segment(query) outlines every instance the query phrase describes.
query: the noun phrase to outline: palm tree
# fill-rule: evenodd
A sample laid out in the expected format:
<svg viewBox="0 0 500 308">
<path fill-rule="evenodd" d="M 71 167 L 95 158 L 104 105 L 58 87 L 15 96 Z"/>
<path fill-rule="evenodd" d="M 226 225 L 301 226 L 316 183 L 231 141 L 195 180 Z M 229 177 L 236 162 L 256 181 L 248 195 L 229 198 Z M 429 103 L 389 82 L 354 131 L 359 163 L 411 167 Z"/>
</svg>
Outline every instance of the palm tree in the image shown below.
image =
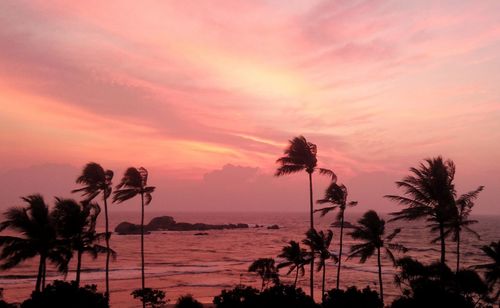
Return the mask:
<svg viewBox="0 0 500 308">
<path fill-rule="evenodd" d="M 105 294 L 109 302 L 109 267 L 111 250 L 110 247 L 109 242 L 111 234 L 109 230 L 109 224 L 107 200 L 112 192 L 112 181 L 114 173 L 110 170 L 106 170 L 100 165 L 94 162 L 89 162 L 84 168 L 80 176 L 76 180 L 77 185 L 82 183 L 83 187 L 72 191 L 73 193 L 77 192 L 81 192 L 86 199 L 85 200 L 89 202 L 102 193 L 102 199 L 104 204 L 105 224 L 105 232 L 106 236 L 105 238 L 107 251 L 106 256 L 105 281 L 106 287 L 106 292 Z"/>
<path fill-rule="evenodd" d="M 277 256 L 286 260 L 278 264 L 277 268 L 289 267 L 289 270 L 286 275 L 288 275 L 294 271 L 296 272 L 294 281 L 293 285 L 295 288 L 299 275 L 304 276 L 305 271 L 304 266 L 310 262 L 309 256 L 305 249 L 301 248 L 298 242 L 290 241 L 288 246 L 283 247 L 282 253 Z"/>
<path fill-rule="evenodd" d="M 395 236 L 400 233 L 401 229 L 396 229 L 388 236 L 384 238 L 385 230 L 385 221 L 379 217 L 375 211 L 371 210 L 366 212 L 358 222 L 359 225 L 349 234 L 356 240 L 363 240 L 364 242 L 360 244 L 356 244 L 352 246 L 348 258 L 356 257 L 360 257 L 360 263 L 365 263 L 367 259 L 371 257 L 376 253 L 377 255 L 378 270 L 380 293 L 380 297 L 383 303 L 383 287 L 382 276 L 381 253 L 382 247 L 394 265 L 397 263 L 394 256 L 392 250 L 406 252 L 407 250 L 404 246 L 397 244 L 390 243 Z"/>
<path fill-rule="evenodd" d="M 445 236 L 452 235 L 452 240 L 457 243 L 456 250 L 456 272 L 460 271 L 459 270 L 460 260 L 460 250 L 461 232 L 466 231 L 472 234 L 478 239 L 481 239 L 478 233 L 470 228 L 469 226 L 478 222 L 477 220 L 468 219 L 474 205 L 474 200 L 478 197 L 479 193 L 485 188 L 482 185 L 475 190 L 462 195 L 457 199 L 455 203 L 457 208 L 457 215 L 453 217 L 447 224 L 445 234 Z"/>
<path fill-rule="evenodd" d="M 317 168 L 317 148 L 315 144 L 307 141 L 305 137 L 301 136 L 298 136 L 289 141 L 289 146 L 284 151 L 284 156 L 280 158 L 276 161 L 280 166 L 275 173 L 275 176 L 282 176 L 300 172 L 305 170 L 307 172 L 309 180 L 310 206 L 310 229 L 314 229 L 313 204 L 313 196 L 312 175 L 317 169 L 320 174 L 331 175 L 332 181 L 336 181 L 336 176 L 331 170 L 322 168 Z M 310 294 L 313 298 L 314 288 L 314 253 L 310 252 L 312 257 L 310 272 Z"/>
<path fill-rule="evenodd" d="M 120 183 L 116 187 L 113 198 L 113 202 L 121 203 L 138 195 L 141 195 L 141 267 L 142 289 L 144 292 L 145 286 L 144 257 L 144 206 L 150 204 L 155 187 L 151 186 L 147 186 L 148 173 L 146 169 L 142 167 L 139 168 L 129 167 L 126 171 Z M 143 300 L 143 307 L 145 307 L 145 303 Z"/>
<path fill-rule="evenodd" d="M 486 255 L 490 258 L 492 262 L 476 266 L 476 268 L 482 269 L 486 269 L 485 277 L 488 284 L 490 290 L 494 290 L 495 285 L 500 284 L 500 241 L 492 242 L 488 245 L 486 245 L 481 248 Z M 495 296 L 496 300 L 500 295 L 500 289 L 498 289 L 497 293 Z"/>
<path fill-rule="evenodd" d="M 261 290 L 262 291 L 266 285 L 270 282 L 274 282 L 275 284 L 279 283 L 279 279 L 278 270 L 275 266 L 275 260 L 271 258 L 259 258 L 252 263 L 249 267 L 248 271 L 257 273 L 261 277 L 262 281 Z"/>
<path fill-rule="evenodd" d="M 341 265 L 343 245 L 343 235 L 344 225 L 345 211 L 347 207 L 353 207 L 357 205 L 357 201 L 353 201 L 347 202 L 348 191 L 345 185 L 339 185 L 335 182 L 332 182 L 328 188 L 326 189 L 324 198 L 317 201 L 320 204 L 330 203 L 333 206 L 326 207 L 315 211 L 320 211 L 322 217 L 328 213 L 338 208 L 339 210 L 336 218 L 337 222 L 340 222 L 340 236 L 339 251 L 337 269 L 337 275 L 336 288 L 339 289 Z"/>
<path fill-rule="evenodd" d="M 116 256 L 114 251 L 108 251 L 107 247 L 102 246 L 96 243 L 106 238 L 106 233 L 96 233 L 95 227 L 97 218 L 100 212 L 100 206 L 96 203 L 83 202 L 79 204 L 75 201 L 71 199 L 66 199 L 56 198 L 55 208 L 53 214 L 58 235 L 68 242 L 72 249 L 77 252 L 77 260 L 76 275 L 75 282 L 78 287 L 80 283 L 80 276 L 82 264 L 82 255 L 88 252 L 95 260 L 99 253 L 110 253 Z"/>
<path fill-rule="evenodd" d="M 333 238 L 333 233 L 330 229 L 326 232 L 322 231 L 317 232 L 315 229 L 310 229 L 306 234 L 306 239 L 303 240 L 303 243 L 311 248 L 314 253 L 318 255 L 319 261 L 317 267 L 317 271 L 323 271 L 322 276 L 322 298 L 325 293 L 326 264 L 326 260 L 333 259 L 335 263 L 338 262 L 338 258 L 333 253 L 329 251 L 329 247 Z"/>
<path fill-rule="evenodd" d="M 45 288 L 46 264 L 47 260 L 55 264 L 60 272 L 67 273 L 68 264 L 71 252 L 69 248 L 62 242 L 57 239 L 53 219 L 48 206 L 41 195 L 37 194 L 21 198 L 27 203 L 27 207 L 14 207 L 7 210 L 4 214 L 6 220 L 0 223 L 0 231 L 7 229 L 20 233 L 22 237 L 12 236 L 0 236 L 0 245 L 1 249 L 0 258 L 5 261 L 1 266 L 2 269 L 8 269 L 16 266 L 26 260 L 39 256 L 39 263 L 35 291 L 39 292 Z"/>
<path fill-rule="evenodd" d="M 397 202 L 408 207 L 398 212 L 390 213 L 395 217 L 389 221 L 402 220 L 415 220 L 427 217 L 427 221 L 436 226 L 430 230 L 439 232 L 438 240 L 441 242 L 441 254 L 440 263 L 445 264 L 446 260 L 445 256 L 446 252 L 445 243 L 445 229 L 446 225 L 451 219 L 457 215 L 457 210 L 455 206 L 455 190 L 453 182 L 455 171 L 455 166 L 452 160 L 448 160 L 444 161 L 440 155 L 439 157 L 425 160 L 425 163 L 421 163 L 419 168 L 411 168 L 410 170 L 413 174 L 406 177 L 401 181 L 396 182 L 397 186 L 404 190 L 404 196 L 390 195 L 386 195 L 385 197 Z"/>
</svg>

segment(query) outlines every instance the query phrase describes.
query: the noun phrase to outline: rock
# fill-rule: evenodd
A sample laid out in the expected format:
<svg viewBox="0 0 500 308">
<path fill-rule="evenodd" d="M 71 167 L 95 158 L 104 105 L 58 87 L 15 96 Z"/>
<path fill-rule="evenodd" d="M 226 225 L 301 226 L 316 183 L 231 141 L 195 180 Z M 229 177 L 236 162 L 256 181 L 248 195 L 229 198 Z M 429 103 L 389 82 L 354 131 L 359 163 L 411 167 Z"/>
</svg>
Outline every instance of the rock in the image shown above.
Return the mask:
<svg viewBox="0 0 500 308">
<path fill-rule="evenodd" d="M 200 233 L 196 233 L 193 235 L 198 236 L 206 236 L 210 234 L 206 232 L 198 232 Z"/>
<path fill-rule="evenodd" d="M 160 216 L 152 219 L 149 224 L 145 225 L 145 231 L 150 234 L 150 231 L 201 231 L 212 230 L 235 229 L 240 229 L 249 228 L 248 224 L 239 223 L 237 224 L 220 224 L 214 225 L 202 223 L 194 223 L 194 224 L 183 222 L 176 222 L 172 217 L 168 216 Z M 115 228 L 115 232 L 120 235 L 129 234 L 140 234 L 140 225 L 133 224 L 128 222 L 122 222 Z"/>
<path fill-rule="evenodd" d="M 268 226 L 267 229 L 280 229 L 280 227 L 278 225 L 274 224 L 275 225 Z"/>
<path fill-rule="evenodd" d="M 171 226 L 176 224 L 176 221 L 170 216 L 159 216 L 161 217 L 156 217 L 151 220 L 146 226 L 146 229 L 149 230 L 153 231 L 160 230 L 168 230 Z"/>
<path fill-rule="evenodd" d="M 141 230 L 140 225 L 133 224 L 128 222 L 122 222 L 115 228 L 115 232 L 119 234 L 119 235 L 134 234 L 141 234 Z M 145 231 L 145 234 L 149 234 L 151 232 Z"/>
</svg>

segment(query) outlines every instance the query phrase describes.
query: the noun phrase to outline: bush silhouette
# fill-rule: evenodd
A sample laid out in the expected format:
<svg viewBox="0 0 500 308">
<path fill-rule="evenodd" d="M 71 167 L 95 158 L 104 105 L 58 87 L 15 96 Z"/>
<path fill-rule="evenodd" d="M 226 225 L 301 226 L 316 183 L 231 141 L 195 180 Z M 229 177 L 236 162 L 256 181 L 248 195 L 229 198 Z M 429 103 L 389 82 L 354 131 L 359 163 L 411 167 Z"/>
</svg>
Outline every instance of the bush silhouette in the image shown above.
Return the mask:
<svg viewBox="0 0 500 308">
<path fill-rule="evenodd" d="M 200 302 L 195 299 L 194 299 L 192 295 L 189 294 L 184 296 L 179 297 L 176 303 L 175 307 L 178 308 L 203 308 L 203 306 Z"/>
<path fill-rule="evenodd" d="M 87 285 L 84 287 L 77 287 L 75 281 L 69 282 L 56 280 L 51 284 L 47 285 L 43 291 L 39 292 L 33 292 L 30 298 L 25 301 L 21 304 L 21 308 L 38 308 L 42 307 L 61 308 L 65 308 L 69 307 L 76 308 L 85 308 L 89 307 L 102 308 L 108 308 L 109 305 L 107 300 L 103 293 L 98 293 L 96 285 Z"/>
<path fill-rule="evenodd" d="M 327 292 L 323 301 L 322 307 L 327 308 L 356 308 L 360 307 L 367 308 L 380 308 L 384 306 L 377 292 L 367 287 L 362 290 L 358 290 L 355 286 L 350 286 L 347 290 L 337 289 L 333 289 Z"/>
</svg>

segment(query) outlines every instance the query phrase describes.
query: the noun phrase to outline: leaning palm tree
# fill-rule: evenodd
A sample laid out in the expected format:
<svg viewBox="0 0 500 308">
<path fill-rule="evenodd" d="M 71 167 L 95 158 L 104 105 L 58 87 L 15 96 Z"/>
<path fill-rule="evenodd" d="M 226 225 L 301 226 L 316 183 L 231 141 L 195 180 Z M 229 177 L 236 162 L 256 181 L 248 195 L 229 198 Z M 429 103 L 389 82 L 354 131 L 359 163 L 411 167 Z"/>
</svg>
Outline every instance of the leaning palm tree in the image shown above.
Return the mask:
<svg viewBox="0 0 500 308">
<path fill-rule="evenodd" d="M 338 209 L 339 210 L 337 214 L 336 219 L 340 224 L 339 253 L 338 257 L 337 272 L 336 288 L 339 289 L 341 265 L 343 245 L 343 236 L 344 226 L 345 210 L 349 207 L 353 207 L 357 205 L 358 201 L 353 201 L 347 202 L 348 191 L 346 186 L 342 184 L 338 185 L 336 182 L 332 182 L 328 188 L 326 189 L 324 198 L 317 201 L 320 205 L 321 204 L 329 203 L 333 205 L 315 211 L 321 212 L 321 216 L 324 216 L 331 211 Z"/>
<path fill-rule="evenodd" d="M 6 220 L 0 223 L 0 231 L 7 229 L 20 233 L 21 237 L 15 236 L 0 236 L 0 249 L 1 247 L 0 259 L 4 261 L 0 268 L 7 269 L 14 267 L 24 261 L 39 256 L 39 262 L 35 290 L 37 293 L 45 288 L 46 264 L 49 261 L 57 266 L 58 270 L 63 273 L 67 273 L 69 259 L 71 252 L 64 242 L 57 239 L 53 219 L 48 206 L 41 195 L 36 194 L 21 198 L 27 203 L 27 207 L 14 207 L 7 210 L 4 214 Z"/>
<path fill-rule="evenodd" d="M 488 263 L 476 266 L 476 268 L 483 269 L 485 270 L 485 277 L 489 287 L 493 291 L 496 285 L 499 285 L 499 288 L 496 288 L 497 292 L 494 296 L 497 300 L 500 295 L 500 241 L 496 242 L 492 242 L 488 245 L 486 245 L 481 248 L 488 258 L 489 257 L 491 259 L 491 263 Z"/>
<path fill-rule="evenodd" d="M 286 260 L 278 264 L 277 268 L 279 269 L 284 267 L 288 267 L 289 269 L 286 275 L 288 275 L 294 271 L 295 271 L 295 277 L 293 285 L 295 288 L 299 275 L 304 276 L 305 271 L 304 266 L 310 262 L 309 254 L 305 251 L 307 250 L 301 248 L 299 243 L 294 241 L 290 241 L 288 246 L 283 247 L 282 252 L 278 257 L 282 258 Z"/>
<path fill-rule="evenodd" d="M 261 291 L 271 282 L 278 284 L 279 280 L 278 270 L 275 265 L 275 260 L 271 258 L 259 258 L 252 263 L 249 267 L 248 271 L 257 273 L 261 277 L 262 281 L 261 287 Z"/>
<path fill-rule="evenodd" d="M 55 208 L 52 213 L 54 218 L 56 228 L 59 236 L 66 241 L 77 254 L 76 276 L 75 281 L 77 286 L 79 286 L 82 263 L 82 255 L 85 253 L 89 254 L 95 259 L 101 253 L 109 253 L 115 256 L 115 251 L 108 251 L 107 247 L 99 245 L 98 242 L 106 238 L 106 233 L 97 233 L 95 229 L 96 227 L 96 221 L 100 211 L 100 206 L 96 203 L 83 202 L 79 204 L 75 200 L 56 198 Z"/>
<path fill-rule="evenodd" d="M 155 187 L 151 186 L 147 186 L 148 174 L 146 169 L 142 167 L 138 168 L 130 167 L 126 171 L 120 183 L 116 187 L 113 197 L 113 202 L 121 203 L 134 197 L 140 194 L 141 200 L 141 267 L 142 287 L 143 293 L 145 288 L 144 255 L 144 206 L 150 204 Z M 143 307 L 145 307 L 145 301 L 143 301 Z"/>
<path fill-rule="evenodd" d="M 410 170 L 413 174 L 406 177 L 401 181 L 396 182 L 397 186 L 404 190 L 404 196 L 390 195 L 386 195 L 385 197 L 408 207 L 398 212 L 390 213 L 395 217 L 389 221 L 402 220 L 414 220 L 426 218 L 432 228 L 431 231 L 438 231 L 439 235 L 437 239 L 440 241 L 441 249 L 440 263 L 444 265 L 446 261 L 445 232 L 446 224 L 457 215 L 457 210 L 455 206 L 455 190 L 453 182 L 455 171 L 455 166 L 452 160 L 444 160 L 440 155 L 439 157 L 425 160 L 425 163 L 421 163 L 419 168 L 411 168 Z"/>
<path fill-rule="evenodd" d="M 280 165 L 275 174 L 275 176 L 282 176 L 304 171 L 308 174 L 309 181 L 310 207 L 310 229 L 314 229 L 313 204 L 313 196 L 312 175 L 317 169 L 321 175 L 322 174 L 331 176 L 333 182 L 336 180 L 336 176 L 331 170 L 317 167 L 317 148 L 315 144 L 307 141 L 305 137 L 301 136 L 298 136 L 289 141 L 289 146 L 284 151 L 284 156 L 275 161 Z M 314 288 L 314 260 L 312 260 L 310 271 L 310 294 L 313 298 Z M 312 259 L 314 258 L 314 254 L 311 252 Z"/>
<path fill-rule="evenodd" d="M 460 271 L 459 270 L 460 262 L 460 250 L 461 232 L 466 231 L 473 235 L 478 239 L 481 239 L 477 232 L 469 227 L 479 221 L 468 219 L 474 205 L 474 200 L 478 197 L 479 193 L 485 188 L 482 185 L 475 190 L 462 195 L 457 199 L 455 203 L 457 208 L 457 214 L 448 222 L 446 227 L 445 236 L 452 235 L 452 240 L 456 242 L 456 272 Z"/>
<path fill-rule="evenodd" d="M 361 263 L 365 263 L 367 259 L 371 257 L 375 254 L 377 255 L 378 273 L 380 293 L 380 297 L 383 303 L 383 289 L 382 274 L 381 253 L 381 249 L 385 250 L 386 254 L 395 266 L 396 262 L 392 250 L 406 252 L 407 250 L 403 245 L 390 243 L 395 236 L 402 230 L 400 228 L 396 229 L 388 236 L 384 238 L 385 230 L 385 221 L 379 217 L 375 211 L 371 210 L 366 212 L 358 222 L 358 226 L 349 234 L 356 240 L 363 240 L 362 244 L 356 244 L 352 246 L 348 258 L 359 257 Z"/>
<path fill-rule="evenodd" d="M 76 181 L 77 185 L 82 183 L 83 187 L 72 191 L 73 193 L 77 192 L 81 192 L 85 198 L 86 201 L 90 202 L 100 194 L 102 194 L 102 199 L 104 204 L 105 224 L 105 232 L 106 236 L 105 239 L 107 252 L 106 255 L 105 282 L 106 286 L 106 290 L 105 294 L 109 302 L 109 267 L 111 250 L 109 243 L 110 237 L 108 211 L 107 201 L 112 191 L 112 187 L 113 171 L 103 169 L 102 166 L 94 162 L 89 162 L 84 168 L 81 174 Z"/>
<path fill-rule="evenodd" d="M 317 232 L 315 229 L 310 229 L 306 234 L 306 239 L 303 240 L 303 243 L 311 248 L 318 257 L 318 261 L 317 270 L 318 272 L 322 270 L 322 298 L 325 294 L 325 289 L 326 267 L 326 261 L 329 259 L 333 259 L 336 264 L 339 261 L 336 255 L 329 251 L 330 244 L 333 238 L 333 233 L 330 229 L 326 232 L 322 231 Z"/>
</svg>

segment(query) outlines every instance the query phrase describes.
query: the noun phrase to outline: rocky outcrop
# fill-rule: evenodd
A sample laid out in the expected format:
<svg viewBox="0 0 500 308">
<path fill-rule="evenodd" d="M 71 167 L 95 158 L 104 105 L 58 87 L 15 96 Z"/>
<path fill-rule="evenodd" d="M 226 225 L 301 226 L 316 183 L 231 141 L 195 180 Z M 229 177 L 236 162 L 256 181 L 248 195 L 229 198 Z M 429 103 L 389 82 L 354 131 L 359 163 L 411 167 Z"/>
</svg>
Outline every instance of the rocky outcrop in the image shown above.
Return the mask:
<svg viewBox="0 0 500 308">
<path fill-rule="evenodd" d="M 275 229 L 280 229 L 280 227 L 278 225 L 274 224 L 275 225 L 268 226 L 267 229 L 272 229 L 270 230 Z"/>
<path fill-rule="evenodd" d="M 212 230 L 235 229 L 240 229 L 249 228 L 248 224 L 216 224 L 194 223 L 194 224 L 182 222 L 176 222 L 172 217 L 168 216 L 160 216 L 152 219 L 145 227 L 145 232 L 158 231 L 201 231 Z M 140 225 L 136 225 L 128 222 L 122 222 L 115 228 L 115 232 L 121 235 L 126 234 L 140 234 Z"/>
</svg>

